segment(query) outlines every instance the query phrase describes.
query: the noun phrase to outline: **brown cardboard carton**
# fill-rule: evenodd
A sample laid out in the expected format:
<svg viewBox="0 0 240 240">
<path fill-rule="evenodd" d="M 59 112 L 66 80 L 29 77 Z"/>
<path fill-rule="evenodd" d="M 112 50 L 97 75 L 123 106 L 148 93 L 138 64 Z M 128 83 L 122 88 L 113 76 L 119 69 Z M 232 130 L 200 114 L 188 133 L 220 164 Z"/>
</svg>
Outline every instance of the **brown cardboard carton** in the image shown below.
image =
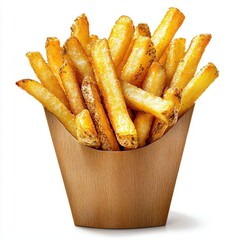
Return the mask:
<svg viewBox="0 0 240 240">
<path fill-rule="evenodd" d="M 70 205 L 75 225 L 102 228 L 134 228 L 156 226 L 161 226 L 166 224 L 168 214 L 176 180 L 183 151 L 193 110 L 192 108 L 159 140 L 145 147 L 135 150 L 116 152 L 95 150 L 80 144 L 75 140 L 52 114 L 46 111 L 46 116 L 62 175 Z"/>
</svg>

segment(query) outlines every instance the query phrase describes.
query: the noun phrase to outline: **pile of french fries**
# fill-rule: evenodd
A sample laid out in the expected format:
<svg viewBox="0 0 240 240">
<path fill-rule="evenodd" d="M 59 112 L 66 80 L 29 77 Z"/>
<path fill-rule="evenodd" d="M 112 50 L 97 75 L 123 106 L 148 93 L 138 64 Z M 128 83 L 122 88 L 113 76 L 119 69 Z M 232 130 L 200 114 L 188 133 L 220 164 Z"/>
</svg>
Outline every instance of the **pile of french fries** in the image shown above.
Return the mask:
<svg viewBox="0 0 240 240">
<path fill-rule="evenodd" d="M 39 52 L 30 52 L 26 54 L 31 66 L 40 82 L 29 79 L 20 80 L 16 84 L 38 100 L 45 108 L 56 116 L 66 128 L 81 144 L 98 149 L 114 151 L 135 149 L 153 142 L 162 137 L 193 104 L 205 90 L 218 76 L 218 71 L 214 63 L 209 63 L 195 74 L 199 62 L 211 38 L 211 34 L 201 34 L 194 37 L 186 51 L 185 47 L 186 39 L 173 37 L 183 23 L 185 16 L 180 10 L 172 7 L 168 11 L 153 34 L 151 35 L 149 27 L 146 23 L 141 23 L 134 27 L 133 21 L 127 16 L 122 16 L 117 20 L 110 33 L 108 39 L 99 39 L 97 35 L 90 35 L 88 18 L 83 14 L 76 18 L 71 28 L 71 34 L 62 47 L 57 37 L 48 37 L 45 44 L 47 63 Z"/>
</svg>

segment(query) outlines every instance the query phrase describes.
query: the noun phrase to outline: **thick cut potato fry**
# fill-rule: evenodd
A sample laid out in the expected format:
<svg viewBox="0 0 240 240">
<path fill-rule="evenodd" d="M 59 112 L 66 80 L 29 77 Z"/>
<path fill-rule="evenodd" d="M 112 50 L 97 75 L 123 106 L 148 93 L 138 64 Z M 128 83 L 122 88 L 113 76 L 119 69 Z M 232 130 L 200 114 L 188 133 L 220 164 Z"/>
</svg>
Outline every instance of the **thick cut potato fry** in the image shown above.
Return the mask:
<svg viewBox="0 0 240 240">
<path fill-rule="evenodd" d="M 90 59 L 90 63 L 91 61 L 91 44 L 98 39 L 98 36 L 93 34 L 90 36 L 90 38 L 88 44 L 87 43 L 85 50 L 86 54 Z"/>
<path fill-rule="evenodd" d="M 173 77 L 178 65 L 180 61 L 183 57 L 185 52 L 185 44 L 186 40 L 183 38 L 177 38 L 170 42 L 170 44 L 168 48 L 165 65 L 167 82 L 166 84 L 168 87 Z"/>
<path fill-rule="evenodd" d="M 48 90 L 62 101 L 65 106 L 70 109 L 69 103 L 67 98 L 64 92 L 59 84 L 57 79 L 39 52 L 29 52 L 25 55 L 28 57 L 30 64 L 32 67 L 36 75 L 41 82 Z"/>
<path fill-rule="evenodd" d="M 157 140 L 163 136 L 167 129 L 174 125 L 177 122 L 178 118 L 178 113 L 180 108 L 181 100 L 181 91 L 178 89 L 173 87 L 166 90 L 163 96 L 163 99 L 170 101 L 174 104 L 175 107 L 174 114 L 172 122 L 168 123 L 168 124 L 163 122 L 161 119 L 157 118 L 154 120 L 149 136 L 148 142 L 151 143 Z"/>
<path fill-rule="evenodd" d="M 170 87 L 176 87 L 181 90 L 184 88 L 193 77 L 196 71 L 199 61 L 200 61 L 206 47 L 211 39 L 211 35 L 209 34 L 200 34 L 193 38 L 188 49 L 186 53 L 178 65 L 174 75 L 170 84 Z"/>
<path fill-rule="evenodd" d="M 46 51 L 47 61 L 49 66 L 56 77 L 59 83 L 63 90 L 64 90 L 64 88 L 62 84 L 61 78 L 59 74 L 60 67 L 62 66 L 64 59 L 63 60 L 62 48 L 61 48 L 59 39 L 55 37 L 48 37 L 46 41 L 45 47 Z"/>
<path fill-rule="evenodd" d="M 164 68 L 158 63 L 154 62 L 149 69 L 147 76 L 144 81 L 143 84 L 142 89 L 154 95 L 159 96 L 162 94 L 163 90 L 164 90 L 166 77 Z M 135 118 L 134 122 L 137 132 L 139 144 L 139 148 L 145 146 L 147 138 L 149 137 L 149 133 L 151 128 L 154 117 L 152 114 L 141 112 L 137 112 L 136 118 Z"/>
<path fill-rule="evenodd" d="M 139 111 L 143 111 L 147 113 L 150 113 L 156 117 L 162 119 L 163 122 L 167 123 L 171 122 L 174 115 L 174 104 L 170 101 L 165 100 L 160 97 L 155 96 L 125 81 L 121 81 L 123 93 L 126 102 L 128 106 L 132 109 Z"/>
<path fill-rule="evenodd" d="M 170 42 L 179 28 L 182 24 L 185 18 L 184 14 L 181 11 L 176 8 L 169 8 L 168 12 L 166 14 L 157 28 L 152 36 L 152 41 L 155 47 L 156 51 L 156 61 L 159 61 L 160 58 L 168 46 Z"/>
<path fill-rule="evenodd" d="M 140 36 L 151 37 L 151 35 L 150 30 L 148 25 L 144 23 L 139 23 L 135 29 L 135 35 L 128 47 L 128 48 L 124 56 L 119 65 L 118 65 L 116 69 L 117 75 L 120 78 L 122 70 L 128 59 L 131 53 L 135 42 L 137 37 Z"/>
<path fill-rule="evenodd" d="M 121 16 L 116 22 L 111 31 L 110 35 L 108 39 L 108 42 L 111 53 L 112 58 L 115 68 L 117 67 L 123 58 L 133 38 L 134 34 L 134 28 L 133 21 L 127 16 Z"/>
<path fill-rule="evenodd" d="M 89 23 L 86 15 L 84 14 L 83 14 L 79 16 L 74 20 L 74 22 L 71 27 L 71 36 L 75 37 L 78 39 L 82 46 L 84 50 L 86 49 L 86 45 L 88 44 L 90 40 L 89 31 Z"/>
<path fill-rule="evenodd" d="M 88 58 L 85 53 L 83 48 L 81 44 L 76 37 L 70 37 L 66 42 L 64 45 L 64 51 L 68 56 L 76 68 L 78 72 L 81 76 L 78 80 L 80 82 L 80 84 L 84 77 L 89 76 L 94 77 L 94 73 L 93 72 L 92 67 Z"/>
<path fill-rule="evenodd" d="M 85 77 L 82 83 L 81 89 L 87 106 L 94 122 L 101 142 L 102 148 L 104 150 L 108 150 L 115 151 L 119 150 L 118 142 L 117 141 L 112 129 L 109 121 L 102 104 L 96 83 L 91 77 Z"/>
<path fill-rule="evenodd" d="M 104 100 L 105 106 L 111 123 L 115 132 L 118 141 L 123 147 L 130 148 L 135 148 L 138 146 L 137 133 L 134 125 L 128 113 L 126 105 L 121 88 L 121 85 L 118 79 L 117 79 L 109 48 L 108 43 L 106 39 L 102 39 L 94 42 L 92 48 L 92 58 L 93 66 L 97 82 Z"/>
<path fill-rule="evenodd" d="M 76 115 L 83 111 L 85 109 L 85 105 L 79 85 L 78 81 L 77 80 L 76 73 L 71 63 L 72 62 L 70 62 L 66 60 L 60 69 L 60 74 L 65 91 L 70 104 L 71 110 L 74 115 Z"/>
<path fill-rule="evenodd" d="M 41 84 L 36 81 L 28 79 L 24 79 L 17 82 L 16 84 L 31 95 L 36 99 L 49 111 L 54 114 L 65 127 L 72 135 L 73 137 L 77 139 L 75 117 L 65 105 L 53 94 L 46 88 Z"/>
<path fill-rule="evenodd" d="M 101 144 L 97 133 L 91 117 L 89 111 L 86 109 L 83 110 L 83 111 L 79 113 L 76 117 L 76 128 L 77 138 L 79 142 L 87 146 L 95 148 L 99 148 Z"/>
<path fill-rule="evenodd" d="M 143 80 L 147 73 L 150 66 L 154 60 L 155 58 L 155 49 L 149 37 L 138 36 L 135 42 L 131 53 L 127 61 L 122 70 L 120 79 L 128 82 L 136 86 L 141 86 Z"/>
<path fill-rule="evenodd" d="M 188 84 L 183 90 L 182 95 L 181 107 L 180 109 L 179 116 L 182 116 L 187 110 L 191 108 L 196 101 L 200 96 L 219 75 L 218 69 L 216 67 L 213 63 L 209 63 L 204 67 L 200 70 L 200 72 L 196 74 Z"/>
</svg>

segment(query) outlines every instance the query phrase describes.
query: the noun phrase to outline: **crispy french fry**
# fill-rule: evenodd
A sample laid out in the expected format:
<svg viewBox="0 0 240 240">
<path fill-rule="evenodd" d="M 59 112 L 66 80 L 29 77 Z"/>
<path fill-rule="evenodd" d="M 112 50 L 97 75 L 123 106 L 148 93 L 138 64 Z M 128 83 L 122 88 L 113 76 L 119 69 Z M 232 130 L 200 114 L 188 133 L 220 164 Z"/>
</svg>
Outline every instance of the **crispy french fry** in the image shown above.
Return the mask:
<svg viewBox="0 0 240 240">
<path fill-rule="evenodd" d="M 184 14 L 181 11 L 176 8 L 169 8 L 168 12 L 166 14 L 157 28 L 152 36 L 152 41 L 155 47 L 156 51 L 156 61 L 159 61 L 160 58 L 168 46 L 170 42 L 179 28 L 182 24 L 185 18 Z"/>
<path fill-rule="evenodd" d="M 181 102 L 181 91 L 178 89 L 174 87 L 166 90 L 163 96 L 163 99 L 170 101 L 174 104 L 175 108 L 173 117 L 171 122 L 167 124 L 168 123 L 164 123 L 161 119 L 157 118 L 153 121 L 153 123 L 149 136 L 148 142 L 151 143 L 157 140 L 163 136 L 167 129 L 174 125 L 177 121 L 178 117 L 178 112 L 180 108 Z"/>
<path fill-rule="evenodd" d="M 140 36 L 151 37 L 151 35 L 150 30 L 148 25 L 143 23 L 139 23 L 135 29 L 135 37 L 134 37 L 129 45 L 127 50 L 123 58 L 119 64 L 116 69 L 117 75 L 120 78 L 122 70 L 128 59 L 131 53 L 135 42 L 137 37 Z"/>
<path fill-rule="evenodd" d="M 186 40 L 183 38 L 179 38 L 172 40 L 169 45 L 167 54 L 166 59 L 165 65 L 167 82 L 166 84 L 168 87 L 173 77 L 178 65 L 180 61 L 183 57 L 185 52 L 185 44 Z"/>
<path fill-rule="evenodd" d="M 91 77 L 85 77 L 82 83 L 82 87 L 81 88 L 87 107 L 88 108 L 94 122 L 101 142 L 102 148 L 104 150 L 108 150 L 115 151 L 119 150 L 118 142 L 117 141 L 112 129 L 109 121 L 102 104 L 96 83 Z"/>
<path fill-rule="evenodd" d="M 49 66 L 56 77 L 59 83 L 63 90 L 64 90 L 64 88 L 62 84 L 61 78 L 59 74 L 60 67 L 62 66 L 63 62 L 62 48 L 61 48 L 59 39 L 55 37 L 48 37 L 46 41 L 45 47 L 46 51 L 47 61 Z"/>
<path fill-rule="evenodd" d="M 93 122 L 89 112 L 87 109 L 83 109 L 76 117 L 76 128 L 77 138 L 79 142 L 87 146 L 95 148 L 99 148 L 101 145 L 100 141 Z"/>
<path fill-rule="evenodd" d="M 80 82 L 80 84 L 84 77 L 89 76 L 94 77 L 94 73 L 93 72 L 92 67 L 88 58 L 85 53 L 83 48 L 81 44 L 76 37 L 70 37 L 66 42 L 64 45 L 64 50 L 65 54 L 67 54 L 81 76 L 78 80 Z"/>
<path fill-rule="evenodd" d="M 36 99 L 49 111 L 54 114 L 65 127 L 72 135 L 75 138 L 77 138 L 76 134 L 76 130 L 75 117 L 65 105 L 53 94 L 46 88 L 41 84 L 36 81 L 28 79 L 17 81 L 16 84 L 31 95 Z"/>
<path fill-rule="evenodd" d="M 128 82 L 136 86 L 141 86 L 143 80 L 147 73 L 150 66 L 154 60 L 155 58 L 155 49 L 149 37 L 139 36 L 138 36 L 135 42 L 131 53 L 121 73 L 121 80 L 127 81 Z"/>
<path fill-rule="evenodd" d="M 74 22 L 71 27 L 71 36 L 73 36 L 77 38 L 81 44 L 84 50 L 86 50 L 86 46 L 89 42 L 90 41 L 89 30 L 89 23 L 86 15 L 84 14 L 83 14 L 79 16 L 74 20 Z"/>
<path fill-rule="evenodd" d="M 76 115 L 83 111 L 85 109 L 85 105 L 79 85 L 79 84 L 77 80 L 76 73 L 72 65 L 72 63 L 66 60 L 60 69 L 60 74 L 65 91 L 70 104 L 71 110 L 74 115 Z"/>
<path fill-rule="evenodd" d="M 219 74 L 218 70 L 214 64 L 213 63 L 209 63 L 199 71 L 192 79 L 183 90 L 182 95 L 181 107 L 180 109 L 179 116 L 182 116 L 187 110 L 191 108 L 196 101 L 200 96 L 208 87 L 218 76 Z"/>
<path fill-rule="evenodd" d="M 139 111 L 143 111 L 147 113 L 150 113 L 156 117 L 162 119 L 163 122 L 167 123 L 171 122 L 174 115 L 174 104 L 170 101 L 165 100 L 160 97 L 155 96 L 125 81 L 121 81 L 123 93 L 126 102 L 128 106 L 132 109 Z"/>
<path fill-rule="evenodd" d="M 89 36 L 91 37 L 90 38 L 89 41 L 86 46 L 85 50 L 86 54 L 90 59 L 90 63 L 91 61 L 91 44 L 98 39 L 98 36 L 93 34 Z"/>
<path fill-rule="evenodd" d="M 134 26 L 132 20 L 127 16 L 121 16 L 116 22 L 111 31 L 110 35 L 108 39 L 108 42 L 111 53 L 112 59 L 115 67 L 117 67 L 123 58 L 127 50 L 129 45 L 131 42 L 133 38 L 134 32 Z"/>
<path fill-rule="evenodd" d="M 48 90 L 62 101 L 65 106 L 70 109 L 69 103 L 67 98 L 64 92 L 59 84 L 57 79 L 39 52 L 29 52 L 25 55 L 28 57 L 30 64 L 32 67 L 36 75 L 41 82 Z"/>
<path fill-rule="evenodd" d="M 164 89 L 165 85 L 166 77 L 164 68 L 158 63 L 154 62 L 149 69 L 147 76 L 144 81 L 143 84 L 142 89 L 156 96 L 160 96 L 162 93 Z M 152 114 L 143 112 L 137 112 L 136 118 L 135 118 L 134 122 L 137 132 L 139 144 L 139 148 L 145 146 L 147 138 L 149 137 L 149 133 L 151 129 L 152 124 L 154 117 Z"/>
<path fill-rule="evenodd" d="M 106 39 L 102 39 L 94 42 L 92 49 L 92 58 L 93 66 L 97 82 L 104 100 L 105 106 L 111 123 L 115 132 L 118 141 L 123 147 L 132 148 L 136 148 L 138 145 L 137 137 L 137 133 L 134 125 L 132 121 L 129 116 L 124 99 L 119 80 L 117 79 L 109 48 L 108 43 Z"/>
<path fill-rule="evenodd" d="M 184 88 L 193 77 L 196 71 L 199 61 L 200 61 L 205 49 L 209 42 L 211 38 L 211 34 L 200 34 L 193 38 L 188 49 L 186 53 L 178 65 L 174 75 L 170 84 L 170 87 L 176 87 L 181 90 Z"/>
</svg>

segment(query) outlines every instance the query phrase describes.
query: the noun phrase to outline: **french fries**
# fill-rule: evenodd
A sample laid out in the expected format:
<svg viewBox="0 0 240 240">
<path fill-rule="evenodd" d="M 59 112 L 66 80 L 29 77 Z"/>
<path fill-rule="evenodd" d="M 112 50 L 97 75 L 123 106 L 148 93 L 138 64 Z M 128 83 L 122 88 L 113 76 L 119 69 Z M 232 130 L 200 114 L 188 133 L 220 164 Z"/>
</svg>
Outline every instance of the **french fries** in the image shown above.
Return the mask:
<svg viewBox="0 0 240 240">
<path fill-rule="evenodd" d="M 62 84 L 61 78 L 59 74 L 60 67 L 62 66 L 64 59 L 63 60 L 62 50 L 59 39 L 55 37 L 48 37 L 46 41 L 45 48 L 46 49 L 47 61 L 49 66 L 56 77 L 59 83 L 63 90 L 64 90 L 64 88 Z"/>
<path fill-rule="evenodd" d="M 164 123 L 161 119 L 157 118 L 154 120 L 149 136 L 148 142 L 151 143 L 157 140 L 162 137 L 168 128 L 172 126 L 176 123 L 178 119 L 178 115 L 181 104 L 181 91 L 178 89 L 174 87 L 170 88 L 168 88 L 165 92 L 163 96 L 163 99 L 170 101 L 174 104 L 175 107 L 174 114 L 170 123 Z"/>
<path fill-rule="evenodd" d="M 64 46 L 64 50 L 65 54 L 67 54 L 72 62 L 76 68 L 81 77 L 82 78 L 78 79 L 78 80 L 80 84 L 84 77 L 89 76 L 94 77 L 94 73 L 93 72 L 92 67 L 88 58 L 85 53 L 83 48 L 81 44 L 76 37 L 71 37 L 65 42 Z"/>
<path fill-rule="evenodd" d="M 176 71 L 170 84 L 170 87 L 174 86 L 181 90 L 185 87 L 190 80 L 191 80 L 195 73 L 199 62 L 206 47 L 211 39 L 211 35 L 209 34 L 200 34 L 193 38 L 189 47 L 189 48 L 183 58 L 179 63 L 177 67 Z"/>
<path fill-rule="evenodd" d="M 128 47 L 128 48 L 123 58 L 119 64 L 116 69 L 117 76 L 120 78 L 122 70 L 128 59 L 133 49 L 133 47 L 137 37 L 140 36 L 151 37 L 151 35 L 149 27 L 147 24 L 141 23 L 140 25 L 139 23 L 135 29 L 135 35 Z"/>
<path fill-rule="evenodd" d="M 204 67 L 200 70 L 200 72 L 196 74 L 184 89 L 182 93 L 182 97 L 181 106 L 179 114 L 181 116 L 189 109 L 190 109 L 199 97 L 208 87 L 218 76 L 219 72 L 215 65 L 213 63 L 209 63 Z"/>
<path fill-rule="evenodd" d="M 169 8 L 168 12 L 166 14 L 152 36 L 152 41 L 156 50 L 156 61 L 159 61 L 160 58 L 168 46 L 170 42 L 179 28 L 182 24 L 185 18 L 184 14 L 181 11 L 176 8 Z"/>
<path fill-rule="evenodd" d="M 131 18 L 124 15 L 117 20 L 112 28 L 108 39 L 101 39 L 95 34 L 90 35 L 90 26 L 87 16 L 83 14 L 76 18 L 71 27 L 71 35 L 62 47 L 58 38 L 54 37 L 48 37 L 45 46 L 47 58 L 47 64 L 39 52 L 30 52 L 26 54 L 33 69 L 41 83 L 29 79 L 19 80 L 16 84 L 35 98 L 47 109 L 54 114 L 79 143 L 99 150 L 116 151 L 140 148 L 155 141 L 163 136 L 177 121 L 184 113 L 190 109 L 199 97 L 218 76 L 218 70 L 214 64 L 210 63 L 205 66 L 195 75 L 196 70 L 203 54 L 211 38 L 211 34 L 200 34 L 193 38 L 185 53 L 185 38 L 177 38 L 173 39 L 175 34 L 182 24 L 185 18 L 184 14 L 176 8 L 171 7 L 167 12 L 152 36 L 148 24 L 140 23 L 135 28 Z"/>
<path fill-rule="evenodd" d="M 30 64 L 32 67 L 36 75 L 43 85 L 52 93 L 61 100 L 66 107 L 69 108 L 69 103 L 67 98 L 64 92 L 59 84 L 57 79 L 43 58 L 40 52 L 29 52 L 25 55 L 28 57 Z"/>
<path fill-rule="evenodd" d="M 90 77 L 85 77 L 82 83 L 82 88 L 81 86 L 83 96 L 85 100 L 87 107 L 95 124 L 103 150 L 110 150 L 115 151 L 119 150 L 119 147 L 115 136 L 111 128 L 108 118 L 106 114 L 103 106 L 101 102 L 100 96 L 95 81 L 89 76 Z"/>
<path fill-rule="evenodd" d="M 149 37 L 139 36 L 138 36 L 135 42 L 131 53 L 121 73 L 120 79 L 128 82 L 136 86 L 141 86 L 143 80 L 147 73 L 149 68 L 154 60 L 155 60 L 155 54 L 156 52 L 154 47 Z"/>
<path fill-rule="evenodd" d="M 76 37 L 79 41 L 81 44 L 85 52 L 86 53 L 87 53 L 86 49 L 88 44 L 90 40 L 89 31 L 89 23 L 86 15 L 84 14 L 83 14 L 79 16 L 74 20 L 74 22 L 71 27 L 71 36 Z"/>
<path fill-rule="evenodd" d="M 69 101 L 71 110 L 74 115 L 76 115 L 83 111 L 85 109 L 85 105 L 81 92 L 77 79 L 76 74 L 72 65 L 68 60 L 64 60 L 66 61 L 64 63 L 60 69 L 60 74 L 62 83 L 66 93 L 67 97 Z"/>
<path fill-rule="evenodd" d="M 104 100 L 105 105 L 109 118 L 115 132 L 118 141 L 121 146 L 128 148 L 136 148 L 138 145 L 137 137 L 137 133 L 134 125 L 132 121 L 129 116 L 124 99 L 119 80 L 117 79 L 110 53 L 110 50 L 106 39 L 101 39 L 103 40 L 98 40 L 93 43 L 92 52 L 92 59 L 94 72 L 97 80 L 98 87 L 99 87 Z"/>
<path fill-rule="evenodd" d="M 49 111 L 54 114 L 72 135 L 73 137 L 77 139 L 75 117 L 70 111 L 60 100 L 41 84 L 34 80 L 29 79 L 25 79 L 17 82 L 16 84 L 31 95 L 36 99 Z"/>
<path fill-rule="evenodd" d="M 121 16 L 116 22 L 111 31 L 110 35 L 108 39 L 108 42 L 111 53 L 112 59 L 115 67 L 117 67 L 121 61 L 125 54 L 131 41 L 132 41 L 134 33 L 134 28 L 133 21 L 127 16 Z"/>
<path fill-rule="evenodd" d="M 143 111 L 147 113 L 150 113 L 156 117 L 161 119 L 163 122 L 167 123 L 171 122 L 174 115 L 174 104 L 170 101 L 165 100 L 160 97 L 155 96 L 125 81 L 121 81 L 123 93 L 127 106 L 131 108 L 132 109 L 139 111 Z"/>
<path fill-rule="evenodd" d="M 148 74 L 143 83 L 142 89 L 154 95 L 159 96 L 161 95 L 164 89 L 165 85 L 166 77 L 164 68 L 158 63 L 154 62 L 151 66 L 148 72 Z M 142 112 L 137 112 L 136 118 L 135 118 L 134 122 L 137 132 L 139 144 L 139 148 L 145 146 L 147 138 L 148 138 L 151 127 L 154 117 L 153 115 L 148 113 Z"/>
<path fill-rule="evenodd" d="M 77 115 L 75 120 L 76 122 L 76 132 L 78 141 L 83 144 L 87 146 L 95 148 L 99 148 L 101 144 L 99 140 L 98 135 L 89 112 L 87 109 L 84 109 Z"/>
<path fill-rule="evenodd" d="M 177 38 L 170 42 L 167 53 L 166 54 L 166 60 L 164 65 L 166 70 L 166 74 L 167 82 L 166 84 L 168 87 L 173 77 L 178 65 L 180 61 L 183 57 L 185 52 L 185 45 L 186 39 L 182 38 Z"/>
</svg>

